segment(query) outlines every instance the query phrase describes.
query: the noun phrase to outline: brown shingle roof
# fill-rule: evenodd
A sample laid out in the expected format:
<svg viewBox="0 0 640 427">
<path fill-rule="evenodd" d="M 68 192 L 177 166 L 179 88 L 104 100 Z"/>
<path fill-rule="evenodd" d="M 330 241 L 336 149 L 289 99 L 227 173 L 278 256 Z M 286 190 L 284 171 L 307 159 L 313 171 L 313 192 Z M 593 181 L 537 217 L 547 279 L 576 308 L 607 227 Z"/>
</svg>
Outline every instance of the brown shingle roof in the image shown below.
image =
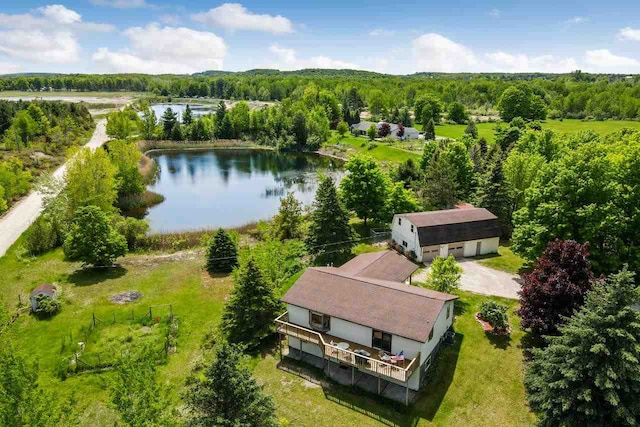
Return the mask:
<svg viewBox="0 0 640 427">
<path fill-rule="evenodd" d="M 402 214 L 397 216 L 408 220 L 417 227 L 420 246 L 427 246 L 448 243 L 482 239 L 500 236 L 500 226 L 497 217 L 486 209 L 482 208 L 466 208 Z"/>
<path fill-rule="evenodd" d="M 314 311 L 420 342 L 425 342 L 445 302 L 456 299 L 456 296 L 395 282 L 350 276 L 340 269 L 331 267 L 315 267 L 308 269 L 282 299 L 283 302 Z"/>
<path fill-rule="evenodd" d="M 338 268 L 348 275 L 376 279 L 399 282 L 403 282 L 414 272 L 418 269 L 418 266 L 403 256 L 393 251 L 386 250 L 384 251 L 363 254 L 356 257 Z"/>
<path fill-rule="evenodd" d="M 55 295 L 56 290 L 54 286 L 50 284 L 41 284 L 32 291 L 31 296 L 36 296 L 42 294 L 52 297 Z"/>
</svg>

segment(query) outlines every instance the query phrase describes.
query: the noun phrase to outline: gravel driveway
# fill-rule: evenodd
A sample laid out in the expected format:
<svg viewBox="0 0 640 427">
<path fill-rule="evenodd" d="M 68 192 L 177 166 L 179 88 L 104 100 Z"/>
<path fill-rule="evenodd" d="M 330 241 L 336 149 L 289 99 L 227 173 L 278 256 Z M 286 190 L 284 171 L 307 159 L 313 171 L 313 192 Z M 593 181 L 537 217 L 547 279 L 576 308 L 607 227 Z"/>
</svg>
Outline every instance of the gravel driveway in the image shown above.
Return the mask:
<svg viewBox="0 0 640 427">
<path fill-rule="evenodd" d="M 460 287 L 463 290 L 481 294 L 503 297 L 513 299 L 517 299 L 520 288 L 520 277 L 512 274 L 492 269 L 481 264 L 474 260 L 461 257 L 458 261 L 463 270 Z M 413 277 L 413 281 L 424 282 L 428 274 L 429 268 L 425 268 Z"/>
<path fill-rule="evenodd" d="M 41 194 L 33 190 L 29 195 L 13 206 L 5 215 L 0 218 L 0 257 L 2 257 L 11 246 L 39 215 L 43 207 L 43 198 Z M 94 149 L 104 144 L 108 139 L 106 132 L 106 119 L 102 119 L 97 122 L 95 131 L 90 140 L 85 146 Z M 54 177 L 59 179 L 63 177 L 66 167 L 64 163 L 53 174 Z"/>
</svg>

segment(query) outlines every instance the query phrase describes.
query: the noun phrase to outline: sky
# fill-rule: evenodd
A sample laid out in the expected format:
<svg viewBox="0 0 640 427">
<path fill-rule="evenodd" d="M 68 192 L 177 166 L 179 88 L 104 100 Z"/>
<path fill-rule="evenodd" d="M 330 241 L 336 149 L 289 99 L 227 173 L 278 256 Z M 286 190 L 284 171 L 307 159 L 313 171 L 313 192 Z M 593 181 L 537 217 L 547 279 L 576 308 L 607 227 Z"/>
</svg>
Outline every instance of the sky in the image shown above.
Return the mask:
<svg viewBox="0 0 640 427">
<path fill-rule="evenodd" d="M 0 74 L 21 72 L 116 73 L 135 72 L 153 74 L 174 73 L 181 74 L 212 70 L 240 71 L 257 68 L 288 70 L 307 68 L 351 68 L 394 74 L 407 74 L 424 71 L 439 72 L 567 72 L 578 69 L 589 72 L 640 73 L 640 0 L 610 1 L 582 0 L 490 1 L 376 0 L 346 2 L 342 0 L 250 1 L 227 3 L 208 0 L 182 1 L 148 0 L 62 0 L 58 3 L 29 0 L 0 0 Z"/>
</svg>

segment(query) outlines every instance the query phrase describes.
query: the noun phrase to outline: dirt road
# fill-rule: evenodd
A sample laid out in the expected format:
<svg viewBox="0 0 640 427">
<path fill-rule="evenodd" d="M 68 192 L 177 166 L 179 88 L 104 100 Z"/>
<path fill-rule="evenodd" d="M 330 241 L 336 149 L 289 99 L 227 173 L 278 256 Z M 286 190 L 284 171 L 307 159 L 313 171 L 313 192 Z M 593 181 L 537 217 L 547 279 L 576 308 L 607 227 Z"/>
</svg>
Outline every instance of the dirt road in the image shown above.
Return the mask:
<svg viewBox="0 0 640 427">
<path fill-rule="evenodd" d="M 43 207 L 43 198 L 41 194 L 33 190 L 29 195 L 11 208 L 5 215 L 0 218 L 0 257 L 4 255 L 9 248 L 39 215 Z M 85 146 L 94 149 L 104 144 L 108 139 L 106 132 L 106 119 L 102 119 L 97 122 L 95 131 L 90 140 Z M 61 180 L 66 169 L 66 164 L 62 164 L 52 175 L 56 178 Z"/>
</svg>

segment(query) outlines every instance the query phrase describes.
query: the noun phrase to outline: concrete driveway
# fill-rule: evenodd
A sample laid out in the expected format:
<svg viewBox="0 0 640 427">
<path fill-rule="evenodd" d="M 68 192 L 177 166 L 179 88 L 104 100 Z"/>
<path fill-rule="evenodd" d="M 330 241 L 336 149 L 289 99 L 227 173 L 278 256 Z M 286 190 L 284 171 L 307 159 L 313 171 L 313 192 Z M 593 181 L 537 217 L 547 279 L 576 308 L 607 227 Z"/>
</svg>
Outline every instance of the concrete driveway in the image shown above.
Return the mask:
<svg viewBox="0 0 640 427">
<path fill-rule="evenodd" d="M 518 293 L 520 290 L 520 277 L 512 274 L 492 269 L 481 264 L 474 260 L 466 258 L 456 259 L 463 270 L 461 281 L 460 289 L 471 292 L 487 295 L 503 297 L 513 299 L 518 299 Z M 425 282 L 430 268 L 428 267 L 412 277 L 414 281 Z"/>
</svg>

